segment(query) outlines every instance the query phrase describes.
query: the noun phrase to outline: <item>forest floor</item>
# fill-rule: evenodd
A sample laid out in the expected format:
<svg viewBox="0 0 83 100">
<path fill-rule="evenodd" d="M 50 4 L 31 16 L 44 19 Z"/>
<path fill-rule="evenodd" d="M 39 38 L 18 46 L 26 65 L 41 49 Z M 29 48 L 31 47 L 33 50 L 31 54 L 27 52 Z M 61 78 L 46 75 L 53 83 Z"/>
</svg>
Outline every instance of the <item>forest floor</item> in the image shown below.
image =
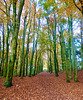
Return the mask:
<svg viewBox="0 0 83 100">
<path fill-rule="evenodd" d="M 45 71 L 35 76 L 29 77 L 25 77 L 22 79 L 19 78 L 21 77 L 14 77 L 13 80 L 13 86 L 9 87 L 10 88 L 5 88 L 3 85 L 5 81 L 5 78 L 0 78 L 0 100 L 83 100 L 83 70 L 79 70 L 78 73 L 78 78 L 80 82 L 76 82 L 76 84 L 72 79 L 70 83 L 67 83 L 66 81 L 66 77 L 64 73 L 60 72 L 59 73 L 59 77 L 55 77 L 54 73 L 51 74 Z"/>
</svg>

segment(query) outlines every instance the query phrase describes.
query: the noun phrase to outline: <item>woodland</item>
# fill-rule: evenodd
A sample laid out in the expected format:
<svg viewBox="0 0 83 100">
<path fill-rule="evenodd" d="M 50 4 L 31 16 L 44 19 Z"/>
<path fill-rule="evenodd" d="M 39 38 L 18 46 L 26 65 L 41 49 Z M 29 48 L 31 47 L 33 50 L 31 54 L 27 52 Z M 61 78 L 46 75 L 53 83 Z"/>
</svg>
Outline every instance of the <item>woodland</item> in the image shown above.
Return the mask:
<svg viewBox="0 0 83 100">
<path fill-rule="evenodd" d="M 83 0 L 0 0 L 0 92 L 0 100 L 82 100 L 83 98 L 83 44 Z M 74 91 L 75 92 L 71 92 L 73 87 Z M 27 96 L 27 93 L 34 93 L 32 94 L 28 94 Z M 20 94 L 21 90 L 22 91 L 22 95 Z M 24 90 L 26 92 L 23 92 L 23 88 Z M 18 94 L 21 95 L 21 96 L 18 96 Z M 46 91 L 45 93 L 42 91 Z M 31 91 L 28 90 L 30 89 Z"/>
</svg>

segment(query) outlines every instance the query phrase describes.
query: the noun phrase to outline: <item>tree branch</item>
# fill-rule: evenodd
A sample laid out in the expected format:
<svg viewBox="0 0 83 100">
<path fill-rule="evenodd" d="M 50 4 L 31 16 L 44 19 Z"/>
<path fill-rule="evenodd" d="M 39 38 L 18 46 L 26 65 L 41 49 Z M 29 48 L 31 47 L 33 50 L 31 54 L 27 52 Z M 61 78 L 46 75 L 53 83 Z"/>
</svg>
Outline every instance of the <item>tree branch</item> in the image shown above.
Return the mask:
<svg viewBox="0 0 83 100">
<path fill-rule="evenodd" d="M 20 2 L 18 14 L 17 20 L 19 20 L 21 15 L 24 4 L 25 0 L 21 0 L 18 2 Z"/>
<path fill-rule="evenodd" d="M 2 0 L 4 1 L 6 6 L 7 6 L 6 0 Z"/>
<path fill-rule="evenodd" d="M 8 17 L 8 15 L 1 7 L 0 10 L 6 14 Z"/>
<path fill-rule="evenodd" d="M 75 6 L 82 12 L 82 10 L 76 5 L 75 0 L 73 0 Z"/>
</svg>

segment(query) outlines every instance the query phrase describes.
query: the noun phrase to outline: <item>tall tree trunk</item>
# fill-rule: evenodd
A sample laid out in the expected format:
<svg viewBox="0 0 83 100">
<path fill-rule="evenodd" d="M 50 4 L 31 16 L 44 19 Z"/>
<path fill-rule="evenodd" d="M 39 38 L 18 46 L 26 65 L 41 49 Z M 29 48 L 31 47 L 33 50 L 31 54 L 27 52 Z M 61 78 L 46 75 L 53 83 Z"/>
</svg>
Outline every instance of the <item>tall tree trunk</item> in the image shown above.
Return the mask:
<svg viewBox="0 0 83 100">
<path fill-rule="evenodd" d="M 37 61 L 37 48 L 36 50 L 35 61 L 34 73 L 34 75 L 36 75 L 37 63 L 36 65 Z"/>
<path fill-rule="evenodd" d="M 81 7 L 82 9 L 81 9 L 76 5 L 75 0 L 73 0 L 74 4 L 79 10 L 80 12 L 81 10 L 82 15 L 81 28 L 81 60 L 82 58 L 81 65 L 82 69 L 83 69 L 83 0 L 79 0 L 81 4 Z"/>
<path fill-rule="evenodd" d="M 74 53 L 73 42 L 74 44 L 73 35 L 73 31 L 72 24 L 73 26 L 72 19 L 72 15 L 70 15 L 71 25 L 71 48 L 72 60 L 72 67 L 74 70 Z"/>
<path fill-rule="evenodd" d="M 1 74 L 1 35 L 0 37 L 0 76 Z"/>
<path fill-rule="evenodd" d="M 23 78 L 24 74 L 25 66 L 24 62 L 25 56 L 24 51 L 25 39 L 27 26 L 28 24 L 26 26 L 26 22 L 27 14 L 24 19 L 24 24 L 23 37 L 23 43 L 22 52 L 21 56 L 22 54 L 21 58 L 22 56 L 21 62 L 22 70 L 21 74 L 21 78 Z"/>
<path fill-rule="evenodd" d="M 23 57 L 22 59 L 22 54 L 21 52 L 20 61 L 20 66 L 19 77 L 21 76 L 22 70 L 22 61 Z"/>
<path fill-rule="evenodd" d="M 4 38 L 4 22 L 3 25 L 3 33 L 2 31 L 3 37 L 3 47 L 2 58 L 2 62 L 1 73 L 2 77 L 3 76 L 4 68 L 4 47 L 5 47 L 4 43 L 5 45 L 4 41 L 5 43 Z"/>
<path fill-rule="evenodd" d="M 28 60 L 29 48 L 29 39 L 30 29 L 29 27 L 29 31 L 27 40 L 27 44 L 26 57 L 26 77 L 28 74 Z"/>
<path fill-rule="evenodd" d="M 59 73 L 59 70 L 58 59 L 56 59 L 57 63 L 56 61 L 57 66 L 57 70 Z"/>
<path fill-rule="evenodd" d="M 16 65 L 15 72 L 15 76 L 17 76 L 17 72 L 18 66 L 18 62 L 19 54 L 16 59 Z"/>
<path fill-rule="evenodd" d="M 65 66 L 64 67 L 66 68 L 64 68 L 66 72 L 66 76 L 67 82 L 71 82 L 69 80 L 68 70 L 68 66 L 67 62 L 68 62 L 67 58 L 66 49 L 65 41 L 64 40 L 62 27 L 61 23 L 59 23 L 60 25 L 60 41 L 62 52 L 61 51 L 62 55 L 63 56 L 61 56 L 63 60 L 63 62 Z M 63 58 L 64 56 L 64 60 Z"/>
<path fill-rule="evenodd" d="M 50 60 L 49 58 L 50 62 L 50 71 L 52 74 L 53 70 L 52 67 L 51 56 L 51 51 L 50 52 Z M 51 49 L 51 47 L 49 48 Z"/>
<path fill-rule="evenodd" d="M 56 23 L 57 25 L 56 20 L 55 13 L 54 15 L 55 22 L 54 26 L 55 28 L 53 32 L 53 36 L 54 46 L 54 60 L 55 72 L 55 76 L 58 77 L 58 73 L 57 66 L 57 62 L 56 49 Z"/>
<path fill-rule="evenodd" d="M 49 33 L 50 29 L 49 24 L 49 17 L 46 17 L 47 21 L 48 31 L 48 37 L 51 43 L 51 37 Z M 50 67 L 48 64 L 49 68 L 49 70 L 52 74 L 52 69 L 51 56 L 51 51 L 50 49 L 50 54 L 49 58 L 50 62 Z M 51 46 L 50 44 L 50 48 L 51 50 Z"/>
<path fill-rule="evenodd" d="M 8 39 L 9 39 L 9 33 L 10 33 L 10 29 L 9 29 L 9 20 L 8 20 L 9 18 L 8 15 L 10 15 L 10 7 L 11 7 L 11 3 L 10 4 L 9 7 L 7 7 L 7 4 L 6 4 L 6 13 L 7 13 L 7 36 L 6 36 L 6 54 L 5 54 L 5 65 L 4 65 L 4 72 L 3 75 L 5 78 L 7 73 L 7 68 L 8 68 L 8 53 L 9 53 L 9 43 L 8 43 Z M 11 1 L 10 1 L 11 2 Z M 7 9 L 8 8 L 8 9 Z"/>
<path fill-rule="evenodd" d="M 37 75 L 39 72 L 39 61 L 40 57 L 39 55 L 37 62 Z"/>
<path fill-rule="evenodd" d="M 29 37 L 31 28 L 31 24 L 32 20 L 30 20 L 30 24 L 29 31 L 27 39 L 27 43 L 26 56 L 26 77 L 28 74 L 28 60 L 29 48 Z"/>
<path fill-rule="evenodd" d="M 50 72 L 49 60 L 49 52 L 47 50 L 47 55 L 48 57 L 47 62 L 48 72 Z"/>
<path fill-rule="evenodd" d="M 72 15 L 70 15 L 71 23 L 71 48 L 72 60 L 72 66 L 74 70 L 74 81 L 77 82 L 78 82 L 77 73 L 77 65 L 75 64 L 76 62 L 76 58 L 75 54 L 76 50 L 75 52 L 75 46 L 73 36 L 73 26 Z"/>
<path fill-rule="evenodd" d="M 37 37 L 35 47 L 36 54 L 35 59 L 35 63 L 34 72 L 34 76 L 36 74 L 35 71 L 36 73 L 36 68 L 37 56 L 37 44 L 39 36 L 40 23 L 40 18 L 39 16 L 38 22 L 38 26 L 37 33 Z"/>
<path fill-rule="evenodd" d="M 5 62 L 4 73 L 4 77 L 6 77 L 8 65 L 8 59 L 9 47 L 8 38 L 9 40 L 9 31 L 8 22 L 7 25 L 7 31 L 6 44 L 6 49 Z"/>
<path fill-rule="evenodd" d="M 82 20 L 82 23 L 81 23 L 81 59 L 82 59 L 82 63 L 81 63 L 82 69 L 83 69 L 83 6 L 82 6 L 82 19 L 81 20 Z M 83 5 L 83 4 L 82 4 Z"/>
<path fill-rule="evenodd" d="M 20 40 L 18 43 L 18 51 L 17 55 L 16 60 L 15 72 L 16 72 L 15 75 L 15 76 L 19 75 L 17 73 L 19 61 L 20 49 Z"/>
<path fill-rule="evenodd" d="M 79 82 L 77 74 L 78 67 L 77 66 L 77 60 L 76 53 L 76 49 L 75 44 L 73 44 L 74 50 L 74 80 L 75 82 Z"/>
<path fill-rule="evenodd" d="M 30 65 L 30 70 L 29 77 L 31 77 L 32 72 L 33 60 L 35 49 L 35 21 L 36 9 L 36 5 L 34 3 L 34 8 L 35 10 L 34 15 L 34 19 L 33 32 L 33 46 L 31 58 Z"/>
<path fill-rule="evenodd" d="M 17 42 L 19 30 L 20 24 L 20 19 L 22 11 L 24 4 L 25 0 L 20 0 L 19 8 L 18 11 L 18 15 L 16 21 L 16 26 L 14 30 L 15 30 L 13 35 L 13 31 L 12 33 L 13 37 L 12 35 L 12 46 L 11 55 L 9 61 L 8 70 L 7 68 L 7 73 L 6 80 L 4 84 L 5 87 L 9 87 L 12 86 L 12 82 L 13 72 L 15 60 L 15 54 L 16 56 L 15 52 L 16 53 L 15 51 L 17 50 L 16 46 L 17 48 Z M 13 3 L 15 3 L 14 1 Z M 15 5 L 15 7 L 16 7 L 16 6 Z M 13 11 L 13 13 L 14 13 L 14 12 Z M 19 24 L 18 25 L 18 23 L 19 23 Z"/>
<path fill-rule="evenodd" d="M 69 66 L 69 78 L 72 79 L 72 71 L 71 58 L 71 40 L 70 27 L 70 17 L 68 17 L 68 54 Z"/>
</svg>

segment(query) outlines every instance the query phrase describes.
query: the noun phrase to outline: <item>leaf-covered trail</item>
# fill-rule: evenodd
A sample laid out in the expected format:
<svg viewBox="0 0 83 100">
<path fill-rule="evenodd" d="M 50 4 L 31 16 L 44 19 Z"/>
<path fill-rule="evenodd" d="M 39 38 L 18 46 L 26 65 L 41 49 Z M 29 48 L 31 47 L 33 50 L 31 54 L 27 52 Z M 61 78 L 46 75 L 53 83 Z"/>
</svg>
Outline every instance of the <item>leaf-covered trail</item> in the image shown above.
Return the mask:
<svg viewBox="0 0 83 100">
<path fill-rule="evenodd" d="M 0 78 L 0 100 L 83 100 L 83 69 L 82 71 L 78 71 L 79 82 L 75 83 L 72 79 L 71 83 L 66 83 L 66 81 L 65 74 L 60 72 L 59 73 L 59 77 L 55 77 L 54 73 L 52 74 L 48 73 L 44 71 L 37 75 L 30 78 L 31 77 L 25 77 L 22 79 L 21 79 L 18 77 L 14 77 L 13 80 L 13 86 L 8 88 L 5 88 L 3 85 L 3 84 L 5 80 L 5 78 Z"/>
</svg>

